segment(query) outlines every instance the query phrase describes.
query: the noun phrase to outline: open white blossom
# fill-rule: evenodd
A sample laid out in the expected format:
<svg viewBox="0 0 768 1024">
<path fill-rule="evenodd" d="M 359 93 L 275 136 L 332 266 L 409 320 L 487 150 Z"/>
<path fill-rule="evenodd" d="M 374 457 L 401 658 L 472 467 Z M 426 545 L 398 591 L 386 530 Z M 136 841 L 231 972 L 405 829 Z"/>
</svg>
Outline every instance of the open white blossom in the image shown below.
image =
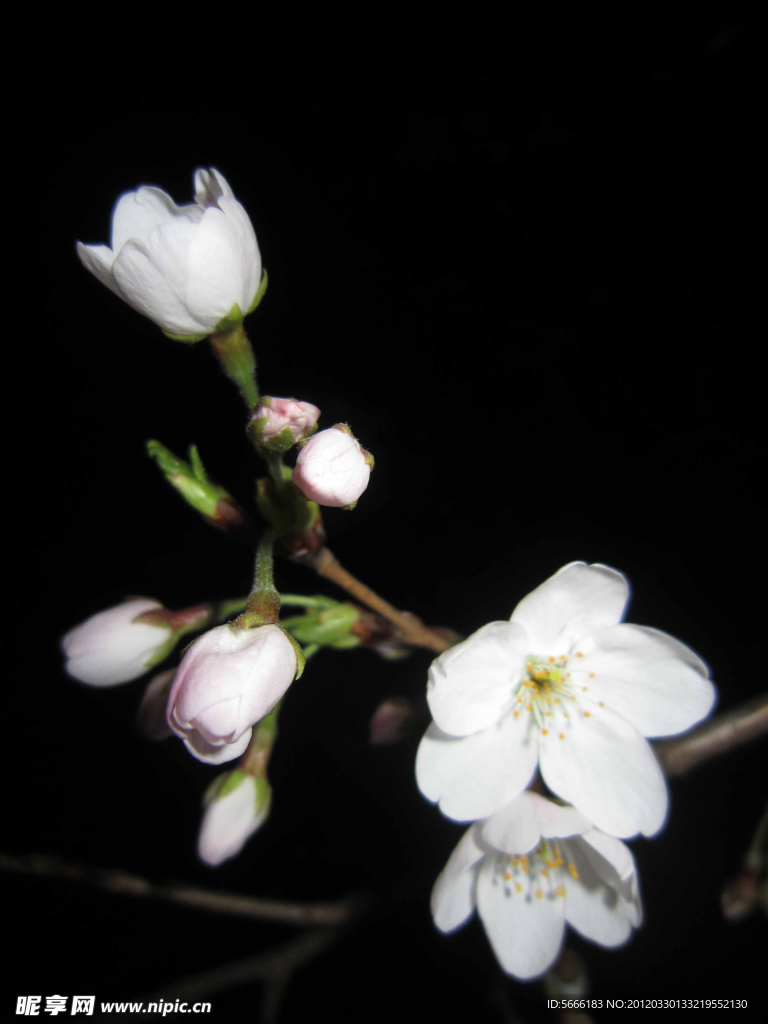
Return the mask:
<svg viewBox="0 0 768 1024">
<path fill-rule="evenodd" d="M 587 818 L 571 807 L 561 806 L 532 792 L 524 792 L 486 821 L 473 824 L 456 847 L 432 892 L 432 913 L 437 928 L 448 933 L 463 925 L 476 907 L 490 942 L 504 971 L 526 980 L 544 973 L 558 957 L 567 922 L 586 938 L 609 948 L 623 944 L 643 917 L 633 856 L 624 843 L 593 828 Z"/>
<path fill-rule="evenodd" d="M 106 286 L 172 336 L 188 339 L 202 338 L 214 332 L 220 321 L 231 316 L 236 305 L 241 319 L 253 307 L 261 281 L 261 259 L 253 226 L 243 206 L 238 202 L 224 176 L 215 169 L 198 169 L 194 174 L 195 203 L 178 206 L 166 192 L 147 185 L 119 197 L 112 215 L 111 246 L 77 243 L 77 252 L 84 265 Z"/>
<path fill-rule="evenodd" d="M 710 713 L 716 695 L 705 664 L 693 651 L 669 635 L 651 628 L 621 623 L 629 595 L 627 578 L 609 567 L 578 562 L 566 566 L 521 601 L 508 622 L 492 622 L 436 659 L 429 672 L 428 699 L 433 718 L 417 754 L 417 781 L 423 794 L 454 820 L 477 820 L 493 814 L 526 788 L 538 766 L 550 791 L 582 811 L 596 827 L 614 836 L 653 835 L 664 825 L 668 800 L 664 776 L 645 737 L 667 736 L 685 731 Z"/>
</svg>

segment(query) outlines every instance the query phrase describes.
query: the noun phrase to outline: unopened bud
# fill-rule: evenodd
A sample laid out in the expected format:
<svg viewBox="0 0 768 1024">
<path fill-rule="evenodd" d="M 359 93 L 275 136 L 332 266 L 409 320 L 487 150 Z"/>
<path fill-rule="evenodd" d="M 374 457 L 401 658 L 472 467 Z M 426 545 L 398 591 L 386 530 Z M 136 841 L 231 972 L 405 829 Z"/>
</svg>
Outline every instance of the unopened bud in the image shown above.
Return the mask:
<svg viewBox="0 0 768 1024">
<path fill-rule="evenodd" d="M 146 689 L 138 710 L 136 724 L 140 733 L 149 739 L 158 741 L 174 735 L 166 720 L 166 709 L 168 697 L 175 674 L 175 668 L 160 673 L 152 678 Z"/>
<path fill-rule="evenodd" d="M 62 639 L 61 644 L 67 660 L 65 666 L 67 673 L 80 681 L 94 686 L 109 687 L 138 678 L 167 654 L 174 637 L 174 629 L 161 615 L 166 611 L 157 600 L 146 598 L 136 598 L 96 614 L 72 629 Z M 140 620 L 150 612 L 154 621 Z"/>
<path fill-rule="evenodd" d="M 376 746 L 383 746 L 395 744 L 406 738 L 420 721 L 428 717 L 428 708 L 425 698 L 411 698 L 404 696 L 391 696 L 384 700 L 375 711 L 369 722 L 369 744 Z"/>
<path fill-rule="evenodd" d="M 321 411 L 311 403 L 300 402 L 290 399 L 265 396 L 253 412 L 248 431 L 252 440 L 258 447 L 277 452 L 286 452 L 298 441 L 314 432 Z"/>
<path fill-rule="evenodd" d="M 154 459 L 168 481 L 181 495 L 210 525 L 234 534 L 250 533 L 251 528 L 245 512 L 228 492 L 209 478 L 201 460 L 196 446 L 190 446 L 188 462 L 176 456 L 157 440 L 149 440 L 146 445 L 148 454 Z"/>
<path fill-rule="evenodd" d="M 293 481 L 305 497 L 324 506 L 349 508 L 353 507 L 368 485 L 374 458 L 359 443 L 346 424 L 338 424 L 331 428 L 320 432 L 304 443 L 293 472 Z"/>
<path fill-rule="evenodd" d="M 271 803 L 272 788 L 265 778 L 257 778 L 236 769 L 220 775 L 209 788 L 204 797 L 205 809 L 198 840 L 198 853 L 201 859 L 210 866 L 216 866 L 237 855 L 242 849 L 248 838 L 256 832 L 267 818 Z"/>
</svg>

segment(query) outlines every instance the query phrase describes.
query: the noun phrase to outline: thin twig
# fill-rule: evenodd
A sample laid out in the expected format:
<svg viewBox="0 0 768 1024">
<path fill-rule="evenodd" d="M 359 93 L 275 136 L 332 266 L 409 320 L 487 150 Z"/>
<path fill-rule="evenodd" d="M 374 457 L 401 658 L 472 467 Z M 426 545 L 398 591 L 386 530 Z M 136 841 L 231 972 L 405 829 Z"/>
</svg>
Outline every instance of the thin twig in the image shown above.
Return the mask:
<svg viewBox="0 0 768 1024">
<path fill-rule="evenodd" d="M 333 581 L 368 607 L 396 625 L 406 640 L 415 645 L 440 653 L 452 646 L 453 641 L 440 636 L 420 623 L 419 620 L 403 614 L 346 570 L 327 547 L 321 547 L 314 556 L 310 564 L 318 574 Z"/>
<path fill-rule="evenodd" d="M 203 889 L 184 884 L 158 884 L 123 871 L 100 869 L 67 862 L 55 856 L 34 854 L 17 856 L 0 853 L 0 870 L 24 874 L 84 882 L 110 892 L 179 904 L 210 912 L 285 923 L 300 926 L 333 926 L 346 923 L 359 909 L 360 898 L 352 896 L 333 902 L 299 903 Z"/>
<path fill-rule="evenodd" d="M 768 732 L 768 694 L 764 694 L 712 719 L 690 733 L 678 739 L 655 744 L 655 751 L 667 776 L 680 775 L 710 759 L 744 744 Z"/>
<path fill-rule="evenodd" d="M 190 1002 L 204 997 L 208 997 L 235 987 L 259 981 L 264 983 L 260 1018 L 263 1024 L 273 1024 L 277 1021 L 280 1008 L 287 988 L 295 973 L 304 965 L 330 948 L 346 930 L 370 905 L 370 901 L 361 896 L 350 908 L 346 918 L 334 927 L 314 928 L 289 941 L 252 956 L 246 957 L 218 967 L 181 978 L 164 985 L 162 990 L 144 997 L 144 1003 L 180 1000 Z"/>
</svg>

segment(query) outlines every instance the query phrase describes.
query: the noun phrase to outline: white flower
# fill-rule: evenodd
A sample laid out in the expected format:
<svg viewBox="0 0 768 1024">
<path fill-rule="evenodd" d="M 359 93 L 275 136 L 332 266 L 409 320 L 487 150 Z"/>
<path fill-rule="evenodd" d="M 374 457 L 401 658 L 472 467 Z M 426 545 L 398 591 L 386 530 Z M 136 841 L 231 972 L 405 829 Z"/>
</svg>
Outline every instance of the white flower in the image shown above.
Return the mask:
<svg viewBox="0 0 768 1024">
<path fill-rule="evenodd" d="M 238 854 L 246 842 L 260 827 L 267 817 L 271 801 L 271 788 L 267 780 L 234 770 L 216 780 L 206 796 L 206 805 L 198 839 L 198 854 L 202 860 L 211 866 L 216 866 Z"/>
<path fill-rule="evenodd" d="M 176 673 L 168 699 L 167 720 L 174 733 L 182 738 L 190 751 L 197 759 L 210 763 L 221 763 L 240 756 L 248 746 L 252 726 L 270 712 L 286 692 L 297 673 L 297 658 L 293 644 L 278 625 L 265 625 L 246 630 L 226 624 L 206 632 L 189 646 Z"/>
<path fill-rule="evenodd" d="M 195 173 L 195 203 L 179 206 L 162 190 L 148 185 L 120 196 L 112 215 L 111 246 L 76 243 L 81 262 L 104 284 L 170 335 L 191 339 L 211 334 L 222 319 L 231 315 L 236 304 L 242 316 L 252 309 L 261 281 L 261 259 L 254 230 L 246 212 L 234 196 L 225 178 L 218 171 L 198 169 Z"/>
<path fill-rule="evenodd" d="M 435 924 L 442 932 L 451 932 L 463 924 L 477 908 L 492 947 L 504 971 L 526 980 L 544 973 L 558 957 L 567 922 L 586 938 L 609 948 L 623 944 L 642 918 L 634 858 L 624 843 L 593 828 L 585 816 L 570 807 L 562 807 L 534 793 L 524 792 L 485 822 L 476 822 L 464 835 L 435 884 L 431 904 Z"/>
<path fill-rule="evenodd" d="M 173 631 L 169 625 L 152 625 L 134 620 L 144 613 L 164 608 L 159 602 L 153 599 L 133 599 L 97 614 L 70 630 L 62 639 L 61 644 L 67 660 L 65 667 L 67 673 L 82 682 L 97 686 L 109 687 L 135 679 L 145 673 L 157 660 L 173 636 Z"/>
<path fill-rule="evenodd" d="M 686 730 L 708 714 L 716 696 L 705 665 L 692 650 L 665 633 L 646 627 L 620 623 L 630 591 L 625 577 L 611 568 L 578 562 L 566 566 L 521 601 L 508 622 L 492 622 L 436 659 L 429 672 L 428 699 L 434 721 L 423 738 L 417 757 L 417 780 L 422 793 L 456 821 L 485 818 L 516 797 L 529 783 L 538 766 L 549 789 L 584 813 L 598 828 L 615 836 L 652 835 L 662 827 L 668 803 L 663 774 L 645 737 L 672 735 Z"/>
<path fill-rule="evenodd" d="M 348 507 L 355 504 L 368 485 L 373 459 L 360 445 L 346 425 L 338 424 L 333 427 L 322 431 L 309 439 L 301 450 L 293 474 L 293 481 L 306 498 L 324 506 L 337 507 Z"/>
</svg>

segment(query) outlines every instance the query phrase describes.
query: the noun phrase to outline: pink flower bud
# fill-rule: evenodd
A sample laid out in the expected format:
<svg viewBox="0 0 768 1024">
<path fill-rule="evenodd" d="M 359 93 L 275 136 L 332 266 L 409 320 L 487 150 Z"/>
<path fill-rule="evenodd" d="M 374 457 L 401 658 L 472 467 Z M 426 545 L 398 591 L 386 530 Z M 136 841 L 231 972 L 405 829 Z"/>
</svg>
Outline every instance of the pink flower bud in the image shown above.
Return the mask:
<svg viewBox="0 0 768 1024">
<path fill-rule="evenodd" d="M 392 696 L 385 699 L 377 708 L 369 722 L 369 744 L 376 746 L 383 746 L 395 744 L 406 738 L 411 731 L 422 719 L 427 717 L 427 705 L 424 699 L 411 698 L 403 696 Z"/>
<path fill-rule="evenodd" d="M 267 818 L 271 801 L 271 788 L 266 779 L 253 777 L 238 770 L 234 770 L 217 779 L 206 796 L 206 805 L 198 839 L 198 855 L 207 864 L 214 867 L 238 854 L 246 842 L 260 827 Z"/>
<path fill-rule="evenodd" d="M 137 713 L 137 728 L 146 738 L 158 741 L 168 738 L 173 734 L 167 722 L 165 715 L 169 692 L 171 688 L 175 674 L 175 669 L 170 669 L 155 675 L 147 686 Z"/>
<path fill-rule="evenodd" d="M 287 690 L 296 675 L 297 660 L 293 645 L 284 632 L 277 625 L 266 625 L 247 630 L 226 624 L 215 628 L 200 636 L 187 650 L 177 671 L 168 699 L 167 720 L 174 733 L 182 738 L 190 751 L 197 759 L 210 763 L 223 763 L 244 753 L 250 739 L 251 727 L 271 711 Z"/>
<path fill-rule="evenodd" d="M 373 459 L 362 447 L 345 424 L 338 424 L 332 428 L 324 430 L 308 440 L 300 452 L 293 474 L 293 481 L 307 498 L 325 506 L 346 507 L 354 505 L 368 485 Z"/>
<path fill-rule="evenodd" d="M 293 401 L 292 399 L 264 396 L 252 414 L 252 422 L 257 429 L 257 436 L 262 444 L 269 446 L 269 443 L 288 430 L 291 440 L 287 447 L 311 433 L 320 415 L 320 410 L 310 403 Z"/>
<path fill-rule="evenodd" d="M 67 673 L 82 682 L 97 686 L 109 687 L 138 678 L 150 667 L 153 660 L 170 641 L 174 631 L 167 623 L 154 625 L 134 621 L 139 615 L 164 607 L 157 600 L 138 597 L 97 614 L 70 630 L 62 639 L 61 644 L 67 660 L 65 667 Z"/>
</svg>

